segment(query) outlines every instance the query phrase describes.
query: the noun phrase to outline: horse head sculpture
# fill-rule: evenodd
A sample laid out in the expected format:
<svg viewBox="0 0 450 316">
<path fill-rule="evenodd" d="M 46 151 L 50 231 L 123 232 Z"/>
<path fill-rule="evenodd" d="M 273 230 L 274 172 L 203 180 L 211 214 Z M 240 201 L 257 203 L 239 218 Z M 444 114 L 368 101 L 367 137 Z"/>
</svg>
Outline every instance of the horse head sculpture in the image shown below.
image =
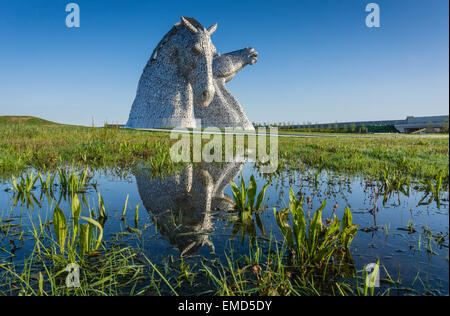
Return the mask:
<svg viewBox="0 0 450 316">
<path fill-rule="evenodd" d="M 213 81 L 213 58 L 216 52 L 216 49 L 211 40 L 211 35 L 217 30 L 217 23 L 207 29 L 203 28 L 195 19 L 182 17 L 181 19 L 183 24 L 190 34 L 190 36 L 186 36 L 183 44 L 178 49 L 178 62 L 183 74 L 187 81 L 191 84 L 193 92 L 194 102 L 201 106 L 208 106 L 213 99 L 215 92 Z"/>
<path fill-rule="evenodd" d="M 211 35 L 217 30 L 217 23 L 206 29 L 194 18 L 181 17 L 181 21 L 174 25 L 172 29 L 165 35 L 155 49 L 142 74 L 127 124 L 127 128 L 208 127 L 231 127 L 249 130 L 255 130 L 236 98 L 227 90 L 225 83 L 229 81 L 242 69 L 247 65 L 253 65 L 257 60 L 257 52 L 253 49 L 249 48 L 223 55 L 216 53 L 216 49 L 211 40 Z M 202 120 L 201 126 L 197 126 L 196 119 Z"/>
</svg>

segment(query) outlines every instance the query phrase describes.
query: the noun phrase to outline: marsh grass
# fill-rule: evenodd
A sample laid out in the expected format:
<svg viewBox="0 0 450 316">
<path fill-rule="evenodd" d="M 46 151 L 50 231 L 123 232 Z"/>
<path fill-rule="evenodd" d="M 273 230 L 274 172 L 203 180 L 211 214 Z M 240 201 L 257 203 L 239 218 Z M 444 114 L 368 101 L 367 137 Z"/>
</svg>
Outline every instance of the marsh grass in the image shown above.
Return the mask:
<svg viewBox="0 0 450 316">
<path fill-rule="evenodd" d="M 170 140 L 169 132 L 152 132 L 102 127 L 104 128 L 70 126 L 53 124 L 20 124 L 16 121 L 2 121 L 0 125 L 0 174 L 7 176 L 20 173 L 30 168 L 34 168 L 44 173 L 71 165 L 72 166 L 97 168 L 130 169 L 142 161 L 148 161 L 157 174 L 174 167 L 169 155 L 170 147 L 177 140 Z M 280 168 L 302 169 L 313 168 L 320 170 L 337 171 L 349 174 L 359 174 L 376 179 L 382 178 L 383 170 L 395 170 L 399 176 L 409 176 L 413 180 L 428 180 L 442 174 L 443 187 L 448 187 L 449 173 L 448 161 L 449 145 L 448 138 L 429 138 L 417 135 L 413 137 L 401 136 L 344 137 L 334 138 L 279 138 Z"/>
<path fill-rule="evenodd" d="M 0 174 L 6 175 L 23 171 L 30 168 L 45 172 L 59 168 L 63 169 L 68 165 L 81 168 L 88 165 L 94 168 L 102 168 L 106 167 L 123 168 L 131 167 L 141 160 L 151 158 L 162 148 L 168 152 L 168 145 L 170 141 L 167 133 L 149 133 L 126 130 L 120 130 L 116 128 L 96 128 L 59 125 L 34 125 L 8 123 L 0 125 Z"/>
<path fill-rule="evenodd" d="M 424 192 L 424 196 L 422 198 L 417 205 L 429 205 L 434 201 L 439 209 L 441 205 L 441 200 L 444 192 L 442 191 L 448 190 L 448 183 L 445 182 L 444 177 L 444 173 L 435 176 L 434 179 L 422 180 L 419 185 L 415 187 L 415 191 Z"/>
<path fill-rule="evenodd" d="M 41 217 L 41 213 L 29 212 L 31 226 L 28 232 L 22 231 L 20 222 L 16 224 L 16 219 L 1 219 L 0 224 L 2 238 L 17 238 L 16 234 L 32 241 L 34 245 L 25 260 L 0 260 L 0 295 L 22 295 L 26 296 L 67 295 L 199 295 L 328 295 L 344 293 L 350 296 L 352 285 L 342 285 L 341 291 L 337 290 L 342 275 L 352 276 L 353 268 L 344 273 L 349 268 L 329 269 L 325 278 L 317 266 L 301 264 L 290 260 L 292 251 L 287 243 L 274 240 L 271 234 L 268 238 L 253 238 L 249 245 L 248 252 L 237 256 L 231 245 L 223 260 L 189 257 L 169 258 L 157 264 L 151 261 L 139 246 L 125 246 L 121 240 L 104 240 L 103 228 L 108 217 L 108 210 L 102 196 L 98 193 L 98 201 L 94 207 L 80 201 L 84 193 L 74 193 L 69 196 L 71 203 L 69 209 L 64 210 L 57 205 L 51 204 L 46 220 Z M 73 263 L 79 264 L 81 273 L 79 288 L 70 288 L 66 287 L 67 266 Z M 133 216 L 137 230 L 139 220 L 138 205 Z M 14 253 L 1 249 L 2 254 L 14 258 Z M 256 200 L 257 190 L 256 185 L 250 185 L 256 193 L 250 193 Z M 125 216 L 128 203 L 127 198 L 122 216 Z M 335 265 L 325 261 L 323 265 Z M 32 220 L 32 216 L 38 216 L 37 220 Z M 265 195 L 260 193 L 261 202 Z M 127 232 L 129 228 L 125 223 Z M 358 290 L 353 288 L 355 294 Z"/>
<path fill-rule="evenodd" d="M 143 279 L 143 265 L 137 261 L 137 251 L 131 247 L 124 247 L 110 241 L 103 241 L 103 227 L 106 220 L 107 212 L 102 196 L 98 193 L 98 208 L 90 207 L 80 202 L 78 194 L 72 194 L 70 210 L 63 211 L 58 205 L 50 206 L 51 212 L 49 221 L 42 221 L 41 212 L 37 213 L 38 218 L 33 220 L 33 212 L 29 213 L 31 226 L 29 231 L 22 231 L 21 224 L 16 224 L 14 218 L 0 221 L 0 233 L 6 238 L 17 239 L 16 232 L 21 232 L 19 238 L 31 239 L 34 243 L 29 255 L 24 261 L 16 260 L 3 260 L 0 255 L 0 295 L 31 295 L 35 296 L 50 295 L 114 295 L 133 294 L 136 284 Z M 75 263 L 80 267 L 81 275 L 81 283 L 79 287 L 71 288 L 66 286 L 67 266 Z M 5 251 L 10 257 L 14 259 L 14 252 Z M 91 217 L 96 213 L 96 218 Z"/>
<path fill-rule="evenodd" d="M 434 179 L 438 175 L 443 174 L 443 182 L 448 187 L 449 174 L 448 161 L 449 145 L 448 138 L 425 138 L 420 136 L 414 137 L 401 136 L 397 137 L 381 136 L 375 136 L 366 138 L 323 138 L 279 139 L 280 157 L 286 161 L 286 167 L 295 168 L 300 168 L 305 165 L 304 169 L 313 168 L 320 170 L 336 171 L 349 174 L 360 174 L 369 179 L 378 179 L 383 178 L 384 170 L 395 171 L 399 177 L 408 177 L 412 180 Z"/>
<path fill-rule="evenodd" d="M 246 186 L 243 175 L 241 172 L 241 180 L 240 187 L 233 181 L 231 181 L 231 187 L 234 199 L 236 204 L 236 208 L 242 213 L 250 213 L 254 212 L 258 213 L 261 209 L 267 187 L 270 185 L 270 182 L 263 187 L 259 193 L 256 191 L 258 190 L 255 178 L 253 175 L 250 178 L 248 189 Z"/>
</svg>

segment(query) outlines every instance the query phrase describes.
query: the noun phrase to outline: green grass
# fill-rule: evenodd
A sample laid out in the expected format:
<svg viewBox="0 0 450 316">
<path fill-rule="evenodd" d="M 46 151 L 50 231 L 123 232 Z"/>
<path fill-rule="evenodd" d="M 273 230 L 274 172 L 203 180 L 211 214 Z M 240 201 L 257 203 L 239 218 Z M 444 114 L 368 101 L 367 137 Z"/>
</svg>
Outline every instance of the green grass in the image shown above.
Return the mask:
<svg viewBox="0 0 450 316">
<path fill-rule="evenodd" d="M 68 165 L 74 166 L 88 166 L 96 168 L 128 169 L 141 160 L 149 161 L 156 171 L 161 170 L 171 163 L 168 154 L 171 143 L 176 142 L 169 139 L 169 132 L 155 132 L 128 130 L 115 128 L 98 128 L 61 125 L 36 118 L 0 117 L 0 174 L 18 174 L 29 168 L 35 168 L 43 172 Z M 426 180 L 433 179 L 443 174 L 443 183 L 448 183 L 449 167 L 449 137 L 403 136 L 392 136 L 348 137 L 342 136 L 335 138 L 279 138 L 279 153 L 283 161 L 282 165 L 291 168 L 311 168 L 362 175 L 378 179 L 382 178 L 385 170 L 417 180 Z"/>
<path fill-rule="evenodd" d="M 169 141 L 167 133 L 152 133 L 127 130 L 60 125 L 48 123 L 45 121 L 32 119 L 22 122 L 8 118 L 2 117 L 0 127 L 0 174 L 17 174 L 29 168 L 35 168 L 42 171 L 52 170 L 69 165 L 74 166 L 83 166 L 88 165 L 95 168 L 109 167 L 114 168 L 124 168 L 133 166 L 142 159 L 150 159 L 163 148 L 167 152 Z"/>
<path fill-rule="evenodd" d="M 367 138 L 344 137 L 340 138 L 311 138 L 291 139 L 279 138 L 280 155 L 292 166 L 304 164 L 309 167 L 313 167 L 322 170 L 328 170 L 353 174 L 359 174 L 377 179 L 382 178 L 385 170 L 416 179 L 433 179 L 443 173 L 448 184 L 449 166 L 449 138 L 432 138 L 417 136 L 413 137 L 405 136 L 395 137 L 385 136 L 387 137 L 378 136 Z"/>
</svg>

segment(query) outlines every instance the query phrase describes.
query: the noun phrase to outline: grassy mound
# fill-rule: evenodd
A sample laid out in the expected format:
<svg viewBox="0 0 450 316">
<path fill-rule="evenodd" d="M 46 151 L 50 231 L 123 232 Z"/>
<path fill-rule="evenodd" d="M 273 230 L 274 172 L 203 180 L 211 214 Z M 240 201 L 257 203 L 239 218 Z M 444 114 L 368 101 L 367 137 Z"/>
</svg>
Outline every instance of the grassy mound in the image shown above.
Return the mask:
<svg viewBox="0 0 450 316">
<path fill-rule="evenodd" d="M 61 124 L 50 121 L 35 117 L 31 116 L 0 116 L 0 125 L 16 125 L 18 124 L 23 125 L 42 126 L 46 126 L 61 125 Z"/>
</svg>

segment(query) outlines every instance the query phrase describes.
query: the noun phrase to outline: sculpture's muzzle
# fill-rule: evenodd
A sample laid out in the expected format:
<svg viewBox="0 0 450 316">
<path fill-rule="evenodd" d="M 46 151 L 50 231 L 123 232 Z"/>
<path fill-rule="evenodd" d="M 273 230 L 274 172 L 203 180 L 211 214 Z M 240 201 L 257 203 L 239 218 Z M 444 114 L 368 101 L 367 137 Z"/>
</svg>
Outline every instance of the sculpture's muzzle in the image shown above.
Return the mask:
<svg viewBox="0 0 450 316">
<path fill-rule="evenodd" d="M 208 88 L 203 90 L 199 95 L 197 100 L 197 104 L 201 106 L 205 107 L 209 106 L 212 101 L 214 97 L 215 91 L 213 87 L 208 87 Z"/>
</svg>

